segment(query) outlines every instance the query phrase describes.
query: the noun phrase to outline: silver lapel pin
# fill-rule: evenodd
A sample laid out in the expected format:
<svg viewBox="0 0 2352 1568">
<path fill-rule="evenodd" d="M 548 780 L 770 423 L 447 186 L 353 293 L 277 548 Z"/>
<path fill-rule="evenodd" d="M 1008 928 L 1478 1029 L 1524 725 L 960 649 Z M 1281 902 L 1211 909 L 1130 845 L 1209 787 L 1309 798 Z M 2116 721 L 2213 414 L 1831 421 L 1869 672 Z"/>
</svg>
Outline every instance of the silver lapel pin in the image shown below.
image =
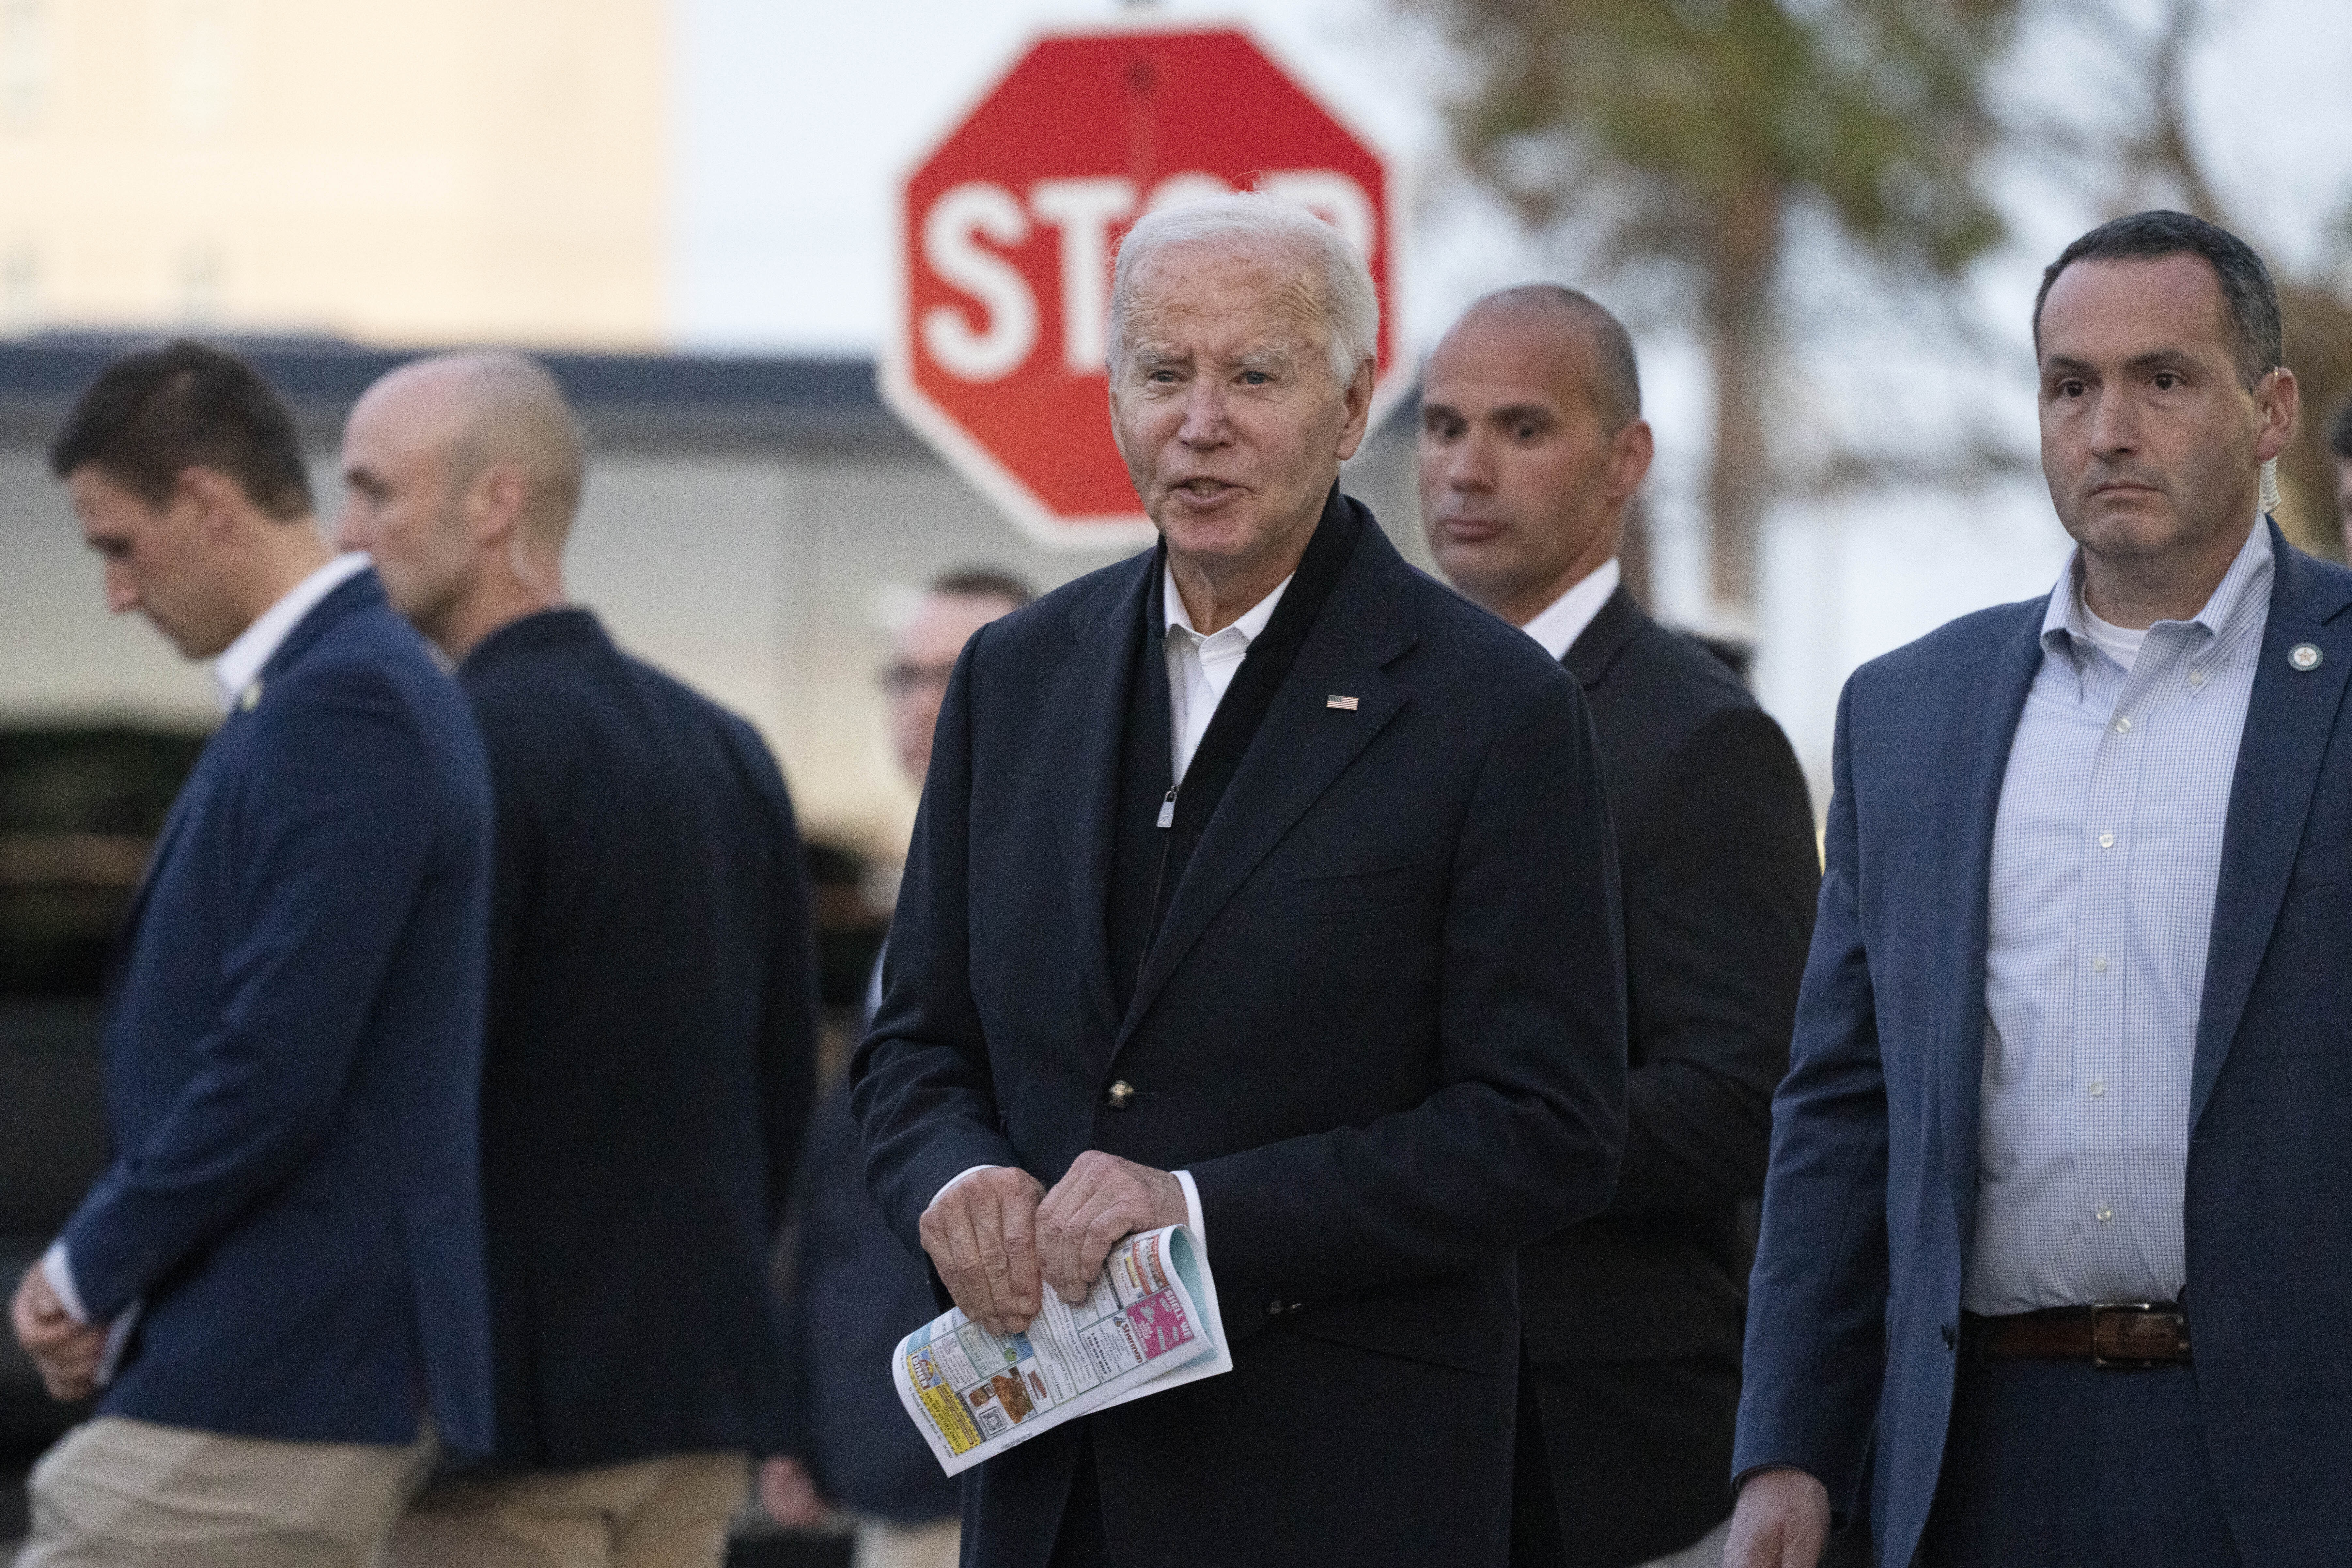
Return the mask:
<svg viewBox="0 0 2352 1568">
<path fill-rule="evenodd" d="M 1359 709 L 1359 698 L 1352 696 L 1333 694 L 1327 697 L 1327 708 L 1352 711 Z"/>
<path fill-rule="evenodd" d="M 2322 650 L 2315 644 L 2305 642 L 2294 646 L 2288 654 L 2288 660 L 2293 668 L 2299 672 L 2308 672 L 2319 667 L 2324 658 Z"/>
<path fill-rule="evenodd" d="M 261 680 L 257 678 L 246 687 L 240 696 L 239 704 L 243 710 L 249 712 L 257 707 L 262 696 L 263 688 Z"/>
</svg>

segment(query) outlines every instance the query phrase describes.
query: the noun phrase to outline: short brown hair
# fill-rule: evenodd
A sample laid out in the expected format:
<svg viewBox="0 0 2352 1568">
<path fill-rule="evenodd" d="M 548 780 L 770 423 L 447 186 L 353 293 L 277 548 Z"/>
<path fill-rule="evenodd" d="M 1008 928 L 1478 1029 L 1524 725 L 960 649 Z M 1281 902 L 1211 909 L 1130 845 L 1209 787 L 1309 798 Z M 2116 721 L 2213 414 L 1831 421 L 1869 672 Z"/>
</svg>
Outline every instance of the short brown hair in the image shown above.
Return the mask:
<svg viewBox="0 0 2352 1568">
<path fill-rule="evenodd" d="M 106 367 L 79 400 L 47 452 L 50 470 L 59 479 L 89 466 L 157 508 L 168 502 L 182 473 L 191 466 L 213 468 L 234 479 L 257 509 L 275 520 L 291 521 L 309 516 L 313 503 L 298 434 L 289 410 L 254 367 L 232 353 L 191 340 L 180 340 L 161 347 L 129 353 Z"/>
</svg>

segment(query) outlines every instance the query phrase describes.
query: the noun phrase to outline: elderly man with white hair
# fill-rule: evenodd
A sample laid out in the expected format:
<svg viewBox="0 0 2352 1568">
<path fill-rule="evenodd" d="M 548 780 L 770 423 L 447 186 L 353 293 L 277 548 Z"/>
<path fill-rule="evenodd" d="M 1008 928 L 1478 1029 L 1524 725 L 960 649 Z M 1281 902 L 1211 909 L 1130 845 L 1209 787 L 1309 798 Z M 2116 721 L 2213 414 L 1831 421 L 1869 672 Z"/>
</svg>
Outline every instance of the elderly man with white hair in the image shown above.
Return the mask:
<svg viewBox="0 0 2352 1568">
<path fill-rule="evenodd" d="M 900 1236 L 925 1250 L 953 1300 L 993 1333 L 1025 1329 L 1047 1289 L 1080 1300 L 1123 1235 L 1189 1222 L 1217 1279 L 1234 1369 L 1048 1431 L 967 1474 L 966 1563 L 981 1568 L 1077 1568 L 1148 1563 L 1500 1565 L 1507 1558 L 1517 1331 L 1512 1250 L 1603 1206 L 1623 1141 L 1625 1047 L 1616 868 L 1591 727 L 1576 681 L 1516 630 L 1412 570 L 1338 477 L 1366 432 L 1378 309 L 1362 258 L 1328 225 L 1264 196 L 1240 195 L 1149 216 L 1120 247 L 1109 320 L 1111 426 L 1160 542 L 986 626 L 965 647 L 943 705 L 875 1023 L 853 1068 L 873 1188 Z"/>
</svg>

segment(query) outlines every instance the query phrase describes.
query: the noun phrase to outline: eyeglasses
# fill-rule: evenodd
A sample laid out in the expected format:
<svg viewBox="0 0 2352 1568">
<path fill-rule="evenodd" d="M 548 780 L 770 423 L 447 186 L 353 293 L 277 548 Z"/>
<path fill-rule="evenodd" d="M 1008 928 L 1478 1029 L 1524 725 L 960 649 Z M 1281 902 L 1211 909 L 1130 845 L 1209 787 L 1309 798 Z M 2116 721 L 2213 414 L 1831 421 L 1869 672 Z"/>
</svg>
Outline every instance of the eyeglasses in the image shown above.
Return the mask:
<svg viewBox="0 0 2352 1568">
<path fill-rule="evenodd" d="M 893 700 L 901 700 L 924 690 L 944 692 L 953 670 L 953 663 L 924 664 L 902 660 L 887 665 L 880 674 L 880 684 L 885 693 Z"/>
</svg>

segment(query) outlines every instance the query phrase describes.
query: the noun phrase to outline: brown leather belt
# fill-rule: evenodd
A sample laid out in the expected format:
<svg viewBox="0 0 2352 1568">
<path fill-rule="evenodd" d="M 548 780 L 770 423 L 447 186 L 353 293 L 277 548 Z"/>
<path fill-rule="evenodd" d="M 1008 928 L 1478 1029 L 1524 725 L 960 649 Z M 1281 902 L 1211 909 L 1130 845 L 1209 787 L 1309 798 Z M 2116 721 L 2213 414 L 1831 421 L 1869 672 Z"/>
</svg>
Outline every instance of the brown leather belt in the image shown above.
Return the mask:
<svg viewBox="0 0 2352 1568">
<path fill-rule="evenodd" d="M 2088 1361 L 2096 1366 L 2126 1369 L 2189 1363 L 2191 1360 L 2189 1331 L 2184 1310 L 2176 1303 L 2126 1302 L 2054 1309 L 1993 1318 L 1963 1313 L 1963 1341 L 1976 1356 L 1989 1360 L 2032 1359 Z"/>
</svg>

